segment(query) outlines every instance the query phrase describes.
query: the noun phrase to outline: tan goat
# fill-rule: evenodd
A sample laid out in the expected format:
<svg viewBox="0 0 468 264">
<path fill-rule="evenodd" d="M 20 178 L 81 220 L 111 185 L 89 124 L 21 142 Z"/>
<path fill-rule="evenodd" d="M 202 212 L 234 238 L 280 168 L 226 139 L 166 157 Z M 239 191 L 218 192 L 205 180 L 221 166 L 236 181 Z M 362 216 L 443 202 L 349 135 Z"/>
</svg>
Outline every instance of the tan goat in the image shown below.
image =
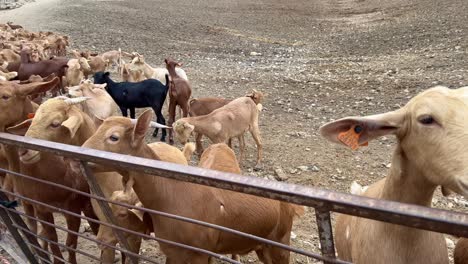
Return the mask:
<svg viewBox="0 0 468 264">
<path fill-rule="evenodd" d="M 75 104 L 71 104 L 68 102 L 83 102 L 83 98 L 68 99 L 64 98 L 54 98 L 47 101 L 39 107 L 38 112 L 30 126 L 26 135 L 35 138 L 67 144 L 80 146 L 84 143 L 86 139 L 96 131 L 95 125 L 91 120 L 89 116 L 78 109 Z M 115 191 L 120 191 L 124 189 L 122 183 L 122 176 L 114 172 L 105 172 L 103 173 L 96 173 L 96 179 L 106 198 L 110 198 Z M 101 258 L 104 263 L 113 263 L 114 259 L 114 250 L 107 247 L 101 247 L 102 251 Z M 29 157 L 30 163 L 41 160 L 44 154 L 37 151 L 29 150 L 22 154 L 21 158 Z M 102 212 L 97 202 L 93 199 L 91 202 L 92 207 L 97 217 L 100 221 L 107 222 L 107 219 Z M 106 231 L 106 226 L 100 225 L 98 237 L 108 239 L 112 241 L 117 241 L 112 231 L 103 234 L 101 233 Z M 79 171 L 77 175 L 72 168 L 67 176 L 82 179 L 83 177 Z M 53 124 L 61 124 L 58 128 Z M 138 253 L 139 248 L 135 251 Z M 139 201 L 135 201 L 134 205 Z M 14 128 L 8 129 L 13 130 Z"/>
<path fill-rule="evenodd" d="M 93 133 L 95 129 L 93 122 L 87 115 L 81 112 L 74 105 L 84 99 L 62 99 L 54 98 L 47 101 L 40 106 L 33 119 L 29 119 L 18 125 L 7 129 L 8 132 L 22 135 L 27 130 L 24 136 L 68 144 L 79 145 Z M 19 149 L 20 172 L 28 175 L 32 175 L 37 178 L 60 184 L 85 192 L 89 192 L 89 187 L 84 177 L 76 177 L 72 171 L 67 160 L 62 157 L 54 155 L 50 153 L 24 149 Z M 23 196 L 79 214 L 83 212 L 90 217 L 97 218 L 92 209 L 90 198 L 75 194 L 67 190 L 19 177 L 13 177 L 14 185 L 17 192 Z M 50 223 L 54 223 L 53 210 L 48 208 L 33 204 L 34 210 L 37 217 L 42 220 Z M 66 245 L 71 248 L 68 253 L 68 262 L 77 263 L 74 250 L 77 246 L 77 238 L 75 234 L 67 233 Z M 54 227 L 47 225 L 42 225 L 43 229 L 41 235 L 53 242 L 57 242 L 57 234 Z M 68 229 L 77 233 L 80 225 L 80 219 L 64 213 Z M 42 248 L 47 249 L 49 245 L 51 250 L 55 256 L 63 258 L 59 247 L 55 244 L 44 243 Z M 97 233 L 98 225 L 90 222 L 93 231 Z M 57 258 L 53 263 L 62 263 Z M 49 167 L 53 163 L 53 170 Z"/>
<path fill-rule="evenodd" d="M 206 115 L 219 108 L 227 104 L 233 100 L 222 98 L 208 97 L 203 98 L 194 98 L 189 101 L 189 116 L 192 117 Z M 196 150 L 200 156 L 203 152 L 203 146 L 201 140 L 203 135 L 197 132 L 196 136 Z M 244 135 L 238 137 L 240 145 L 244 145 Z M 230 148 L 232 139 L 229 139 L 228 144 Z"/>
<path fill-rule="evenodd" d="M 364 192 L 364 196 L 430 207 L 434 191 L 438 185 L 468 197 L 468 152 L 465 147 L 468 142 L 468 87 L 454 90 L 439 86 L 428 90 L 416 96 L 401 109 L 383 114 L 364 117 L 350 117 L 329 123 L 320 128 L 321 134 L 330 141 L 347 145 L 353 148 L 384 135 L 395 135 L 398 141 L 388 176 L 378 182 L 373 184 Z M 447 245 L 442 234 L 367 219 L 344 215 L 339 215 L 336 224 L 336 245 L 339 258 L 356 263 L 448 263 Z"/>
<path fill-rule="evenodd" d="M 251 95 L 238 98 L 227 104 L 213 111 L 207 115 L 183 118 L 176 121 L 173 125 L 175 136 L 181 143 L 186 143 L 192 132 L 207 136 L 213 143 L 224 143 L 231 138 L 242 136 L 246 131 L 250 131 L 257 145 L 257 154 L 256 169 L 262 168 L 261 162 L 262 154 L 262 142 L 260 136 L 260 132 L 258 124 L 259 109 L 258 107 L 263 96 L 261 92 L 255 91 Z M 240 161 L 244 160 L 244 141 L 240 139 Z"/>
<path fill-rule="evenodd" d="M 43 82 L 20 84 L 16 82 L 0 81 L 0 103 L 0 131 L 4 132 L 7 127 L 17 124 L 27 119 L 28 119 L 28 114 L 35 112 L 38 107 L 33 101 L 32 103 L 30 96 L 43 93 L 57 85 L 60 79 L 56 78 L 48 82 Z M 2 168 L 18 172 L 19 171 L 19 167 L 16 148 L 7 146 L 2 146 L 2 150 L 0 153 L 1 164 Z M 0 177 L 4 177 L 1 188 L 11 192 L 14 186 L 10 175 L 6 175 L 2 174 Z M 30 212 L 34 210 L 29 204 L 25 203 L 25 210 Z M 27 221 L 34 231 L 35 230 L 31 221 Z"/>
<path fill-rule="evenodd" d="M 290 236 L 290 232 L 294 216 L 303 212 L 303 208 L 280 202 L 248 195 L 185 182 L 126 171 L 135 182 L 134 189 L 144 207 L 156 210 L 222 225 L 241 231 L 288 244 Z M 151 215 L 156 236 L 162 238 L 225 254 L 244 254 L 257 249 L 262 260 L 266 263 L 289 263 L 289 252 L 273 247 L 265 247 L 261 244 L 252 240 L 211 229 L 155 215 Z M 145 138 L 153 113 L 148 109 L 138 119 L 135 125 L 125 118 L 121 117 L 110 117 L 99 127 L 97 132 L 82 146 L 145 158 L 160 160 L 159 154 L 151 149 L 145 142 Z M 218 145 L 206 150 L 203 159 L 202 166 L 234 172 L 240 172 L 234 153 L 226 145 Z M 165 244 L 160 244 L 161 249 L 167 257 L 166 263 L 180 263 L 207 264 L 209 260 L 208 256 Z"/>
<path fill-rule="evenodd" d="M 91 72 L 91 68 L 86 58 L 80 58 L 78 59 L 70 59 L 67 64 L 68 65 L 68 69 L 66 71 L 66 75 L 65 75 L 67 83 L 67 86 L 75 86 L 80 84 L 80 83 L 84 78 L 84 73 L 87 72 Z"/>
<path fill-rule="evenodd" d="M 90 99 L 82 104 L 83 110 L 86 113 L 91 117 L 96 125 L 96 127 L 100 125 L 103 120 L 118 113 L 119 109 L 117 105 L 110 95 L 104 90 L 106 84 L 94 84 L 89 80 L 84 80 L 77 86 L 67 88 L 70 96 L 75 97 L 80 97 L 84 96 Z"/>
<path fill-rule="evenodd" d="M 157 67 L 159 68 L 154 68 L 145 62 L 144 56 L 137 53 L 134 53 L 133 59 L 129 65 L 135 72 L 138 70 L 142 72 L 147 79 L 156 79 L 160 81 L 161 83 L 166 84 L 165 75 L 170 73 L 169 72 L 167 68 Z M 188 82 L 188 78 L 185 72 L 182 68 L 176 66 L 175 70 L 176 74 Z"/>
</svg>

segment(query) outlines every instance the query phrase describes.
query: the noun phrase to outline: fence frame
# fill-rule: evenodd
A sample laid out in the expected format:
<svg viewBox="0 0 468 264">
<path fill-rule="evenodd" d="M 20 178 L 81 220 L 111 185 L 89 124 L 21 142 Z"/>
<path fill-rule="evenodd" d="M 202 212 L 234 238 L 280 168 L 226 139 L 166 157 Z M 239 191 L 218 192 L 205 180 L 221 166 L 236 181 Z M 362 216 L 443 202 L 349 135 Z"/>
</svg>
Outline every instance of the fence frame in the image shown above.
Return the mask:
<svg viewBox="0 0 468 264">
<path fill-rule="evenodd" d="M 331 263 L 342 262 L 336 259 L 331 220 L 330 211 L 421 229 L 465 237 L 468 237 L 468 214 L 414 205 L 376 199 L 312 187 L 308 187 L 222 172 L 148 159 L 84 148 L 36 139 L 17 136 L 5 133 L 0 133 L 0 143 L 18 147 L 48 152 L 69 158 L 80 159 L 83 169 L 91 188 L 98 196 L 102 194 L 93 177 L 92 173 L 88 166 L 96 163 L 110 167 L 130 170 L 182 181 L 205 185 L 227 190 L 235 191 L 258 196 L 315 208 L 321 251 L 325 263 Z M 108 203 L 101 201 L 100 205 L 105 213 Z M 107 211 L 110 215 L 107 221 L 112 221 L 112 211 Z M 23 252 L 28 257 L 26 248 Z M 120 246 L 125 248 L 125 242 Z M 21 217 L 17 216 L 21 221 Z"/>
</svg>

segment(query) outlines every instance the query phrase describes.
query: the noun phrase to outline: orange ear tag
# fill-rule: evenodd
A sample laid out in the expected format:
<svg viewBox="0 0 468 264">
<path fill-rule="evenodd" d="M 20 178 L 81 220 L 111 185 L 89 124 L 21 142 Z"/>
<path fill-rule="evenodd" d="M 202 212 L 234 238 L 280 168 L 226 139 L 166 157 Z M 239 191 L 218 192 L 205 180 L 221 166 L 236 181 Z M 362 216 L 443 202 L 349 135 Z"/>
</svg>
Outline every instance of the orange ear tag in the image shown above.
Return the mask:
<svg viewBox="0 0 468 264">
<path fill-rule="evenodd" d="M 35 114 L 36 113 L 28 113 L 27 116 L 28 119 L 30 119 L 34 118 Z"/>
<path fill-rule="evenodd" d="M 353 150 L 357 149 L 361 146 L 367 146 L 368 142 L 362 143 L 364 144 L 359 145 L 359 139 L 362 132 L 362 127 L 360 126 L 353 126 L 347 131 L 339 133 L 337 138 L 343 143 L 349 147 Z"/>
</svg>

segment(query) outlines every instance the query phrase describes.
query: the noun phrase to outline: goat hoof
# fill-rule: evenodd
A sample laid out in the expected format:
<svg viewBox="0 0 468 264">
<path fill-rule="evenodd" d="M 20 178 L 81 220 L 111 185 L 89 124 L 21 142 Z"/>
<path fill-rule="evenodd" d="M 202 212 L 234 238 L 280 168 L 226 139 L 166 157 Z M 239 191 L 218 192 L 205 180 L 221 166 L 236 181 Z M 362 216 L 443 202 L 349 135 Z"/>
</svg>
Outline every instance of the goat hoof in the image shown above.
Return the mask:
<svg viewBox="0 0 468 264">
<path fill-rule="evenodd" d="M 153 133 L 152 135 L 153 137 L 157 137 L 157 133 Z"/>
<path fill-rule="evenodd" d="M 170 145 L 174 145 L 174 140 L 172 139 L 170 139 L 169 142 Z"/>
<path fill-rule="evenodd" d="M 161 142 L 165 142 L 166 141 L 165 138 L 161 138 L 160 140 Z"/>
<path fill-rule="evenodd" d="M 264 167 L 263 164 L 256 164 L 254 168 L 254 171 L 259 171 L 263 170 Z"/>
</svg>

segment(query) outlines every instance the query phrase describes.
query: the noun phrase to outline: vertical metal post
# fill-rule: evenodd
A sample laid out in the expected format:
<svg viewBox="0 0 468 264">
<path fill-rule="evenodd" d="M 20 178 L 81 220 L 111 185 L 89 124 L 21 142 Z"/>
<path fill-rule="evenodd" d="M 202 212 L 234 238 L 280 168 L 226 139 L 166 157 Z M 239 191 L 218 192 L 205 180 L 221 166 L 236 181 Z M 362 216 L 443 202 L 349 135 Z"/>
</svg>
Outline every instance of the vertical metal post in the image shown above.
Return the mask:
<svg viewBox="0 0 468 264">
<path fill-rule="evenodd" d="M 318 228 L 320 242 L 322 255 L 332 259 L 336 259 L 334 243 L 333 236 L 331 221 L 330 211 L 323 208 L 315 208 L 316 220 Z M 325 264 L 328 264 L 329 262 L 324 261 Z"/>
<path fill-rule="evenodd" d="M 7 210 L 2 206 L 0 208 L 0 217 L 5 225 L 6 225 L 9 231 L 23 253 L 30 263 L 35 264 L 39 264 L 35 256 L 25 242 L 18 231 L 13 225 L 13 223 Z M 6 195 L 2 192 L 0 192 L 1 196 L 5 196 L 2 198 L 6 198 Z M 18 215 L 18 217 L 22 222 L 22 220 Z M 34 239 L 36 242 L 37 243 L 37 239 Z"/>
<path fill-rule="evenodd" d="M 91 190 L 94 194 L 104 198 L 106 198 L 100 187 L 97 182 L 95 176 L 89 167 L 88 167 L 86 162 L 80 161 L 82 174 L 84 175 L 87 180 Z M 107 220 L 110 224 L 118 226 L 119 225 L 114 216 L 110 207 L 108 203 L 101 200 L 95 200 L 98 202 L 99 206 Z M 112 229 L 117 238 L 119 242 L 120 246 L 129 251 L 131 251 L 130 247 L 122 231 L 117 229 Z M 131 263 L 138 264 L 138 258 L 132 255 L 126 257 L 128 257 L 131 261 Z"/>
</svg>

